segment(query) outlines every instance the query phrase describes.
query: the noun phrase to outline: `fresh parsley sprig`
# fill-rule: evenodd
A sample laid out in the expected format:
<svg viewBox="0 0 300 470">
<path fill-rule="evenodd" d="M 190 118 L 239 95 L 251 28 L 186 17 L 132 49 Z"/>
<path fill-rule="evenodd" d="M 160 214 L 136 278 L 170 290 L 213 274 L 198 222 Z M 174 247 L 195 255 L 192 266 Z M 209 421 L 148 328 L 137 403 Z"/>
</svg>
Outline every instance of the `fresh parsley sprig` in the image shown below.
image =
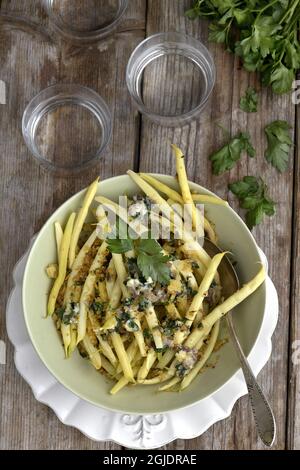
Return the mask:
<svg viewBox="0 0 300 470">
<path fill-rule="evenodd" d="M 230 191 L 238 197 L 241 208 L 246 209 L 246 222 L 250 229 L 262 222 L 264 215 L 273 216 L 276 211 L 276 204 L 268 195 L 268 189 L 262 178 L 257 178 L 254 176 L 245 176 L 242 180 L 229 184 Z"/>
<path fill-rule="evenodd" d="M 133 250 L 134 247 L 133 240 L 129 239 L 112 238 L 108 238 L 107 241 L 108 247 L 111 253 L 122 254 L 127 252 Z"/>
<path fill-rule="evenodd" d="M 258 96 L 256 90 L 252 87 L 248 87 L 246 91 L 244 96 L 241 97 L 240 102 L 240 108 L 244 111 L 248 113 L 252 113 L 257 112 L 258 100 Z"/>
<path fill-rule="evenodd" d="M 268 142 L 268 146 L 265 152 L 265 156 L 266 160 L 270 163 L 280 172 L 282 172 L 286 170 L 288 166 L 289 153 L 293 142 L 292 141 L 289 134 L 289 131 L 291 127 L 286 121 L 278 120 L 274 121 L 265 127 L 265 132 Z"/>
<path fill-rule="evenodd" d="M 113 253 L 117 253 L 119 254 L 134 250 L 137 257 L 137 265 L 146 281 L 150 276 L 154 282 L 158 282 L 162 284 L 168 284 L 170 280 L 170 269 L 168 263 L 170 258 L 162 253 L 162 248 L 158 241 L 150 238 L 133 240 L 129 238 L 125 239 L 113 238 L 107 239 L 107 241 L 109 250 Z"/>
<path fill-rule="evenodd" d="M 218 175 L 228 170 L 232 169 L 241 156 L 242 152 L 246 152 L 251 157 L 255 157 L 255 150 L 252 145 L 250 140 L 250 136 L 246 132 L 241 132 L 233 138 L 225 145 L 222 148 L 215 152 L 209 157 L 212 162 L 212 166 L 213 174 Z"/>
</svg>

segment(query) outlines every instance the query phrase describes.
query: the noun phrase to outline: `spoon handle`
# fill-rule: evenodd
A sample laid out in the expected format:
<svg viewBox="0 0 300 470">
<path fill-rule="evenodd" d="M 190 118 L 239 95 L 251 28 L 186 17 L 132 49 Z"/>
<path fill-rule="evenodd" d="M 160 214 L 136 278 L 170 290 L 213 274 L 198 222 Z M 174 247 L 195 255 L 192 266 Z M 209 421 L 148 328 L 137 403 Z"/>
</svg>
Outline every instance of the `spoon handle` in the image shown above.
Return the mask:
<svg viewBox="0 0 300 470">
<path fill-rule="evenodd" d="M 272 410 L 268 401 L 260 387 L 252 371 L 249 363 L 243 351 L 236 334 L 233 323 L 231 313 L 228 313 L 226 317 L 227 324 L 230 336 L 240 360 L 241 366 L 245 379 L 248 391 L 252 410 L 257 430 L 262 441 L 266 446 L 271 447 L 274 442 L 276 434 L 276 422 Z"/>
</svg>

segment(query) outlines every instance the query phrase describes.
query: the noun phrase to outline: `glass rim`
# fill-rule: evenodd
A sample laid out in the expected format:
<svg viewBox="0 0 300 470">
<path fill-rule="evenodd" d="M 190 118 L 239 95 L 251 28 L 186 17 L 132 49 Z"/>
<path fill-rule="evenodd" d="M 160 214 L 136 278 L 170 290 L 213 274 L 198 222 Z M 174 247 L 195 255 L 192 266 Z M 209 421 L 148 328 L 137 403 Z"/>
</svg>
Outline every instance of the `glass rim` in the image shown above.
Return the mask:
<svg viewBox="0 0 300 470">
<path fill-rule="evenodd" d="M 112 130 L 112 116 L 109 107 L 102 97 L 93 89 L 81 85 L 73 84 L 61 84 L 57 83 L 43 89 L 30 100 L 24 111 L 22 119 L 22 133 L 25 142 L 34 159 L 44 168 L 53 173 L 59 173 L 63 176 L 67 176 L 75 174 L 84 169 L 88 168 L 97 162 L 111 140 Z M 101 142 L 94 154 L 81 163 L 75 164 L 62 165 L 49 161 L 38 149 L 35 142 L 36 133 L 41 119 L 54 109 L 55 105 L 56 107 L 70 104 L 77 105 L 87 110 L 98 122 L 101 132 Z"/>
<path fill-rule="evenodd" d="M 138 44 L 132 53 L 127 64 L 126 73 L 126 82 L 129 93 L 139 111 L 153 121 L 162 125 L 173 127 L 180 125 L 184 125 L 197 118 L 197 116 L 205 106 L 210 96 L 215 84 L 216 78 L 216 70 L 214 61 L 210 52 L 202 42 L 188 34 L 174 31 L 160 32 L 152 35 L 146 38 Z M 144 71 L 146 67 L 163 55 L 157 56 L 147 62 L 145 59 L 149 58 L 149 53 L 152 47 L 150 43 L 154 43 L 161 38 L 161 44 L 169 42 L 175 45 L 183 45 L 187 53 L 170 52 L 170 54 L 179 55 L 186 58 L 191 61 L 200 69 L 199 64 L 190 57 L 187 52 L 190 51 L 196 52 L 198 56 L 205 60 L 210 69 L 211 77 L 208 88 L 205 95 L 199 104 L 188 111 L 178 115 L 164 115 L 153 111 L 145 105 L 143 101 L 135 91 L 136 80 L 132 76 L 132 70 L 139 67 L 139 76 Z M 137 57 L 141 51 L 149 49 L 148 54 L 145 52 L 141 54 L 141 57 Z"/>
<path fill-rule="evenodd" d="M 53 4 L 54 0 L 43 0 L 47 12 L 52 24 L 57 32 L 58 32 L 66 39 L 70 41 L 91 42 L 97 41 L 113 32 L 121 20 L 125 13 L 128 6 L 129 0 L 119 0 L 119 9 L 115 17 L 112 22 L 103 27 L 96 29 L 88 31 L 81 31 L 68 25 L 68 23 L 62 20 L 60 16 L 53 11 Z"/>
</svg>

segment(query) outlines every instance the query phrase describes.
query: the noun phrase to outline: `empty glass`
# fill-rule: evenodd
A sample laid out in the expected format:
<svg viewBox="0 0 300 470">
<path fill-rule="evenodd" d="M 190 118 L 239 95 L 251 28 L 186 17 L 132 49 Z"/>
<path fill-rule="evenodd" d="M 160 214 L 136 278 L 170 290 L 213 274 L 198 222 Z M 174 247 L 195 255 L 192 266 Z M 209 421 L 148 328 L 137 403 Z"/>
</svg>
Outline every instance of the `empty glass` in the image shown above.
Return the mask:
<svg viewBox="0 0 300 470">
<path fill-rule="evenodd" d="M 26 143 L 33 156 L 44 168 L 62 176 L 67 176 L 78 172 L 97 163 L 100 157 L 110 140 L 112 128 L 111 115 L 108 107 L 104 100 L 93 90 L 82 86 L 71 84 L 57 84 L 43 90 L 33 98 L 26 108 L 23 115 L 22 126 L 23 135 Z"/>
<path fill-rule="evenodd" d="M 169 126 L 179 126 L 184 125 L 197 118 L 207 102 L 215 83 L 215 68 L 213 58 L 205 46 L 198 40 L 185 34 L 173 32 L 155 34 L 141 42 L 133 52 L 128 62 L 126 76 L 127 86 L 130 94 L 139 111 L 144 114 L 150 119 L 162 125 Z"/>
<path fill-rule="evenodd" d="M 68 41 L 80 45 L 98 41 L 114 31 L 122 18 L 128 5 L 128 0 L 44 0 L 45 7 L 55 31 Z"/>
</svg>

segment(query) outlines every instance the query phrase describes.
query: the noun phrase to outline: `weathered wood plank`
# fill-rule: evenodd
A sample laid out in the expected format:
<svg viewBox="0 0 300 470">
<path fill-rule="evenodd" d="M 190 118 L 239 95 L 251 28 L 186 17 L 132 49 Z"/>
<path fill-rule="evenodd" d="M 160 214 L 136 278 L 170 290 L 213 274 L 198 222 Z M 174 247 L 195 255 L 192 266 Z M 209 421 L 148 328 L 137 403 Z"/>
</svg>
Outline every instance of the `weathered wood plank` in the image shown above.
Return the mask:
<svg viewBox="0 0 300 470">
<path fill-rule="evenodd" d="M 291 264 L 292 268 L 291 291 L 291 309 L 289 355 L 288 400 L 287 446 L 288 449 L 300 450 L 300 376 L 299 372 L 300 362 L 300 266 L 300 186 L 299 182 L 300 168 L 300 154 L 299 145 L 300 131 L 299 108 L 299 103 L 296 109 L 296 141 L 297 145 L 295 149 L 294 204 L 293 231 L 293 238 L 292 257 Z"/>
<path fill-rule="evenodd" d="M 125 68 L 131 51 L 144 36 L 145 20 L 145 1 L 133 0 L 118 33 L 104 41 L 96 48 L 67 56 L 55 45 L 46 41 L 42 35 L 32 35 L 18 29 L 18 25 L 5 27 L 0 24 L 0 79 L 5 81 L 7 86 L 7 106 L 0 106 L 0 133 L 1 179 L 0 184 L 1 200 L 6 202 L 1 205 L 1 266 L 3 266 L 1 288 L 0 338 L 7 342 L 7 365 L 0 367 L 1 397 L 0 448 L 23 449 L 34 448 L 81 449 L 120 449 L 116 444 L 97 444 L 84 437 L 76 430 L 63 426 L 49 409 L 35 400 L 28 386 L 16 372 L 13 361 L 13 351 L 5 332 L 5 303 L 12 285 L 11 273 L 15 263 L 27 247 L 30 239 L 59 205 L 75 192 L 84 187 L 98 174 L 103 178 L 122 173 L 133 165 L 135 150 L 139 132 L 139 123 L 133 110 L 126 90 L 125 79 Z M 43 88 L 57 82 L 76 83 L 88 86 L 99 92 L 108 103 L 113 112 L 114 136 L 99 165 L 95 168 L 76 178 L 58 178 L 46 173 L 36 165 L 24 144 L 21 132 L 21 121 L 23 110 L 30 99 Z M 35 21 L 43 17 L 43 26 L 48 23 L 35 1 L 21 2 L 17 1 L 2 1 L 1 10 L 16 16 L 26 16 Z"/>
<path fill-rule="evenodd" d="M 266 219 L 263 225 L 253 231 L 258 243 L 267 255 L 270 265 L 270 273 L 278 291 L 280 302 L 280 313 L 278 326 L 273 341 L 273 351 L 271 359 L 259 376 L 259 381 L 270 400 L 277 418 L 278 434 L 274 448 L 282 449 L 285 445 L 287 360 L 288 344 L 290 259 L 292 212 L 293 166 L 292 156 L 289 170 L 284 174 L 279 175 L 262 157 L 266 144 L 263 127 L 274 119 L 286 119 L 293 127 L 295 110 L 290 95 L 276 96 L 269 91 L 261 88 L 257 76 L 241 70 L 237 59 L 225 52 L 222 47 L 210 44 L 208 46 L 214 57 L 217 69 L 217 82 L 210 102 L 199 121 L 183 128 L 169 129 L 159 127 L 143 118 L 142 127 L 140 170 L 175 174 L 175 165 L 168 142 L 174 142 L 182 148 L 187 158 L 188 173 L 191 179 L 213 190 L 222 197 L 228 197 L 232 206 L 240 212 L 233 196 L 228 194 L 227 184 L 247 174 L 261 175 L 270 187 L 270 194 L 278 203 L 276 218 Z M 243 398 L 235 406 L 231 417 L 216 425 L 201 437 L 187 443 L 177 442 L 166 447 L 173 450 L 179 445 L 191 449 L 258 449 L 262 448 L 256 434 L 247 399 Z M 173 2 L 169 0 L 148 0 L 147 35 L 160 31 L 176 30 L 186 32 L 200 39 L 207 45 L 207 23 L 198 21 L 192 22 L 184 18 L 184 10 L 190 5 L 191 1 Z M 226 141 L 221 129 L 215 126 L 215 120 L 233 134 L 241 130 L 249 130 L 258 155 L 254 160 L 243 157 L 234 170 L 218 177 L 212 176 L 208 155 Z M 249 115 L 239 110 L 239 98 L 250 83 L 260 90 L 261 103 L 258 113 Z M 151 95 L 155 90 L 156 82 L 144 82 L 148 86 L 152 86 L 154 90 L 144 90 L 144 94 Z"/>
</svg>

